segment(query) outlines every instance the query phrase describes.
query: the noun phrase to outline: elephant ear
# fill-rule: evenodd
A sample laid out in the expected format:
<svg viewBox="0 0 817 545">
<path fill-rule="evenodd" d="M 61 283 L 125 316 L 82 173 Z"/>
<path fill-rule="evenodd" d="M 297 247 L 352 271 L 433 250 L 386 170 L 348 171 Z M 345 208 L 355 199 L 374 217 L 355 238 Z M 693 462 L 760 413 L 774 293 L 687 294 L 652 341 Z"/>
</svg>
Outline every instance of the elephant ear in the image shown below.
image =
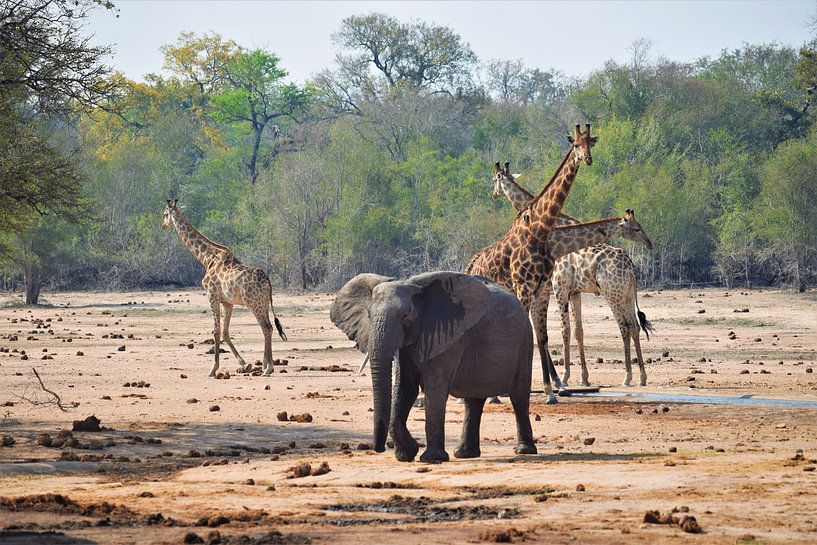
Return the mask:
<svg viewBox="0 0 817 545">
<path fill-rule="evenodd" d="M 357 348 L 364 353 L 368 353 L 368 346 L 370 326 L 368 311 L 368 307 L 372 297 L 372 291 L 378 284 L 393 280 L 392 278 L 369 273 L 365 273 L 356 276 L 345 284 L 337 294 L 335 299 L 330 308 L 330 318 L 333 323 L 346 334 L 349 339 L 356 342 Z"/>
<path fill-rule="evenodd" d="M 486 313 L 491 303 L 492 295 L 486 284 L 490 281 L 484 278 L 456 272 L 434 272 L 411 277 L 411 282 L 421 288 L 417 296 L 421 298 L 422 310 L 419 319 L 418 335 L 416 344 L 419 360 L 426 361 L 446 351 L 470 329 L 476 325 Z"/>
</svg>

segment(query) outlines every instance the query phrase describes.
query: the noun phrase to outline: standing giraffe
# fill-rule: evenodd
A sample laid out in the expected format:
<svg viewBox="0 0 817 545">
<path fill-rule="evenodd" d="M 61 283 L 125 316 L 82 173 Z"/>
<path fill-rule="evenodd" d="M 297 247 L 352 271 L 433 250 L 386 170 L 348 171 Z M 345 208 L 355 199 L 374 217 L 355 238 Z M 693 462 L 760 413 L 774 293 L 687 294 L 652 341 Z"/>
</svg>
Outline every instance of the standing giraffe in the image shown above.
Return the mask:
<svg viewBox="0 0 817 545">
<path fill-rule="evenodd" d="M 229 335 L 229 326 L 234 304 L 244 305 L 252 311 L 261 327 L 264 337 L 263 375 L 268 376 L 273 372 L 272 353 L 271 349 L 272 325 L 269 319 L 268 309 L 272 309 L 275 325 L 281 338 L 287 340 L 281 324 L 274 310 L 272 299 L 272 286 L 267 276 L 261 269 L 246 266 L 239 261 L 228 247 L 211 241 L 192 226 L 186 219 L 177 205 L 179 199 L 167 200 L 162 225 L 162 229 L 174 226 L 182 241 L 191 253 L 204 267 L 206 271 L 202 283 L 210 304 L 214 319 L 214 352 L 215 360 L 209 376 L 214 378 L 219 367 L 220 343 L 222 337 L 246 372 L 253 368 L 240 356 Z M 224 309 L 223 331 L 220 322 L 220 306 Z"/>
<path fill-rule="evenodd" d="M 565 371 L 561 384 L 567 387 L 570 374 L 570 318 L 568 314 L 568 303 L 572 308 L 574 331 L 578 346 L 582 370 L 582 385 L 589 386 L 589 380 L 585 356 L 583 330 L 581 318 L 581 293 L 602 294 L 611 308 L 622 335 L 625 357 L 625 375 L 624 386 L 630 386 L 632 378 L 630 344 L 631 339 L 636 349 L 640 374 L 640 385 L 646 385 L 646 373 L 641 351 L 639 326 L 643 329 L 648 339 L 652 326 L 638 306 L 635 266 L 624 250 L 601 242 L 564 255 L 556 261 L 551 283 L 546 287 L 555 294 L 561 318 Z M 494 190 L 492 196 L 496 200 L 503 192 L 516 210 L 524 210 L 533 201 L 533 195 L 517 184 L 506 163 L 503 175 L 494 177 Z M 652 250 L 652 243 L 638 224 L 637 231 L 639 237 L 629 239 L 642 243 L 647 249 Z M 536 297 L 536 304 L 541 307 L 539 312 L 546 322 L 549 296 Z M 579 222 L 575 218 L 562 214 L 560 221 Z M 554 230 L 550 238 L 555 244 L 561 227 Z M 632 210 L 628 210 L 627 214 L 636 224 Z M 497 163 L 495 171 L 500 171 Z"/>
<path fill-rule="evenodd" d="M 584 133 L 577 124 L 572 135 L 568 137 L 571 146 L 553 177 L 539 194 L 524 211 L 519 214 L 503 237 L 474 256 L 466 267 L 466 273 L 482 275 L 495 281 L 515 293 L 526 309 L 531 312 L 532 302 L 542 284 L 550 278 L 555 261 L 548 251 L 548 238 L 556 222 L 582 162 L 592 165 L 591 149 L 598 139 L 590 135 L 590 125 L 586 124 Z M 534 311 L 533 315 L 545 386 L 549 404 L 557 401 L 551 387 L 548 370 L 553 368 L 547 348 L 547 331 L 543 321 Z"/>
</svg>

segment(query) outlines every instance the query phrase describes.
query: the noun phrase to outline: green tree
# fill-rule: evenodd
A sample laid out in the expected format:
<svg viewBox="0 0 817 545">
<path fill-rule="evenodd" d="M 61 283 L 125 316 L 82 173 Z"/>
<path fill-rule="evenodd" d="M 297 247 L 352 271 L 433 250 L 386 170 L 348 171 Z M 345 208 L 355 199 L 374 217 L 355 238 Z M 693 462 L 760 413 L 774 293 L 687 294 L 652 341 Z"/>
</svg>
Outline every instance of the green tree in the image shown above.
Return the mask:
<svg viewBox="0 0 817 545">
<path fill-rule="evenodd" d="M 297 115 L 305 113 L 310 101 L 310 91 L 282 81 L 289 74 L 279 66 L 280 60 L 276 55 L 256 48 L 251 51 L 239 51 L 225 64 L 226 78 L 230 86 L 214 97 L 215 115 L 219 121 L 227 123 L 238 123 L 250 126 L 252 140 L 250 157 L 246 164 L 248 169 L 251 183 L 255 185 L 259 172 L 259 160 L 265 130 L 271 130 L 273 146 L 282 128 L 273 123 L 277 120 L 285 121 L 295 119 Z M 271 157 L 265 161 L 267 167 Z"/>
</svg>

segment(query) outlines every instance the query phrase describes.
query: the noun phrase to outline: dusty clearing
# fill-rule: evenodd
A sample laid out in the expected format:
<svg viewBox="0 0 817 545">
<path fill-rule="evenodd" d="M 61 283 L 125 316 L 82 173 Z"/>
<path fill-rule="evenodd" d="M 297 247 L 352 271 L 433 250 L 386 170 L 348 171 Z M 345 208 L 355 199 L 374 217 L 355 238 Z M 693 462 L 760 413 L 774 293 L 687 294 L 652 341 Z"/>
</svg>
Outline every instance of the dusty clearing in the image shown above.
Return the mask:
<svg viewBox="0 0 817 545">
<path fill-rule="evenodd" d="M 436 465 L 396 462 L 391 452 L 378 454 L 366 449 L 371 430 L 369 377 L 355 374 L 362 358 L 328 319 L 329 294 L 279 295 L 274 300 L 291 342 L 273 341 L 274 358 L 288 360 L 269 378 L 237 374 L 233 355 L 223 354 L 222 370 L 231 373 L 228 380 L 208 379 L 211 318 L 201 291 L 46 294 L 46 308 L 15 307 L 7 294 L 0 316 L 0 543 L 402 543 L 505 542 L 609 544 L 658 543 L 817 543 L 817 379 L 812 372 L 817 358 L 817 292 L 686 290 L 640 293 L 640 304 L 657 329 L 651 341 L 643 343 L 650 386 L 622 389 L 621 347 L 616 325 L 600 299 L 585 295 L 585 332 L 592 383 L 602 386 L 602 396 L 561 398 L 559 406 L 544 406 L 542 394 L 534 394 L 532 410 L 540 455 L 513 456 L 513 421 L 508 404 L 489 406 L 483 421 L 482 458 Z M 622 393 L 744 396 L 796 400 L 791 406 L 666 402 L 650 397 L 622 397 Z M 236 309 L 231 336 L 247 361 L 259 360 L 263 350 L 261 332 L 248 312 Z M 679 524 L 644 523 L 646 511 L 672 512 L 677 520 L 692 514 L 704 533 L 686 533 Z M 23 398 L 47 401 L 31 370 L 36 367 L 46 386 L 77 407 L 61 413 L 53 404 L 35 405 Z M 462 420 L 462 406 L 449 400 L 447 449 L 452 452 Z M 102 431 L 57 435 L 90 414 L 101 419 Z M 423 411 L 415 408 L 409 418 L 414 436 L 423 441 Z M 550 313 L 551 345 L 562 353 L 557 315 Z M 311 415 L 311 422 L 279 421 L 280 412 Z M 541 373 L 537 364 L 535 389 L 541 389 Z M 329 472 L 316 471 L 326 461 Z"/>
</svg>

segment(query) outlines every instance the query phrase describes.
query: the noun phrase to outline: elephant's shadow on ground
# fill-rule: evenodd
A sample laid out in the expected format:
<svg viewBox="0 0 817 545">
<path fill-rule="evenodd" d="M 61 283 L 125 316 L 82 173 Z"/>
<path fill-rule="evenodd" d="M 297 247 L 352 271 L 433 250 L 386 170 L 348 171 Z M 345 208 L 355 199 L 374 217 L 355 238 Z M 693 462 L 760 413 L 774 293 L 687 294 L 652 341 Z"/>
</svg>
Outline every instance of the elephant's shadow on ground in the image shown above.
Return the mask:
<svg viewBox="0 0 817 545">
<path fill-rule="evenodd" d="M 658 453 L 644 452 L 613 454 L 609 453 L 580 452 L 582 453 L 553 453 L 529 455 L 498 456 L 482 457 L 471 461 L 487 463 L 530 463 L 553 462 L 592 462 L 596 461 L 613 462 L 624 462 L 633 461 L 639 459 L 645 459 L 654 458 L 660 456 Z"/>
</svg>

